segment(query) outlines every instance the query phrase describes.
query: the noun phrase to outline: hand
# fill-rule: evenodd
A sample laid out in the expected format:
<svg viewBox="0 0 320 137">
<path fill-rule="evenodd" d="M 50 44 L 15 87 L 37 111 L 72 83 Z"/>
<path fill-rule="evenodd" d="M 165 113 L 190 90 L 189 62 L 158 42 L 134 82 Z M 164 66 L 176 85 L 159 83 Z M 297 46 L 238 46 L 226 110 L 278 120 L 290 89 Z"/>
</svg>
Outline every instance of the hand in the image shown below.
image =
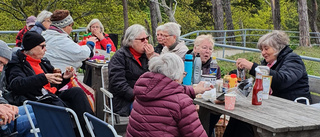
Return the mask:
<svg viewBox="0 0 320 137">
<path fill-rule="evenodd" d="M 45 75 L 49 83 L 56 84 L 61 84 L 61 83 L 63 79 L 62 78 L 62 74 L 58 73 L 49 73 L 45 74 Z"/>
<path fill-rule="evenodd" d="M 98 41 L 96 37 L 91 37 L 86 40 L 89 41 L 96 43 Z"/>
<path fill-rule="evenodd" d="M 150 44 L 148 44 L 144 46 L 145 52 L 146 54 L 148 59 L 150 60 L 150 59 L 154 54 L 155 53 L 154 50 L 153 46 Z"/>
<path fill-rule="evenodd" d="M 208 87 L 205 87 L 204 85 L 205 81 L 201 81 L 195 86 L 197 87 L 194 87 L 195 94 L 198 95 L 196 94 L 201 94 L 205 92 L 206 91 L 210 90 L 215 87 L 212 86 L 212 85 Z"/>
<path fill-rule="evenodd" d="M 75 73 L 74 69 L 71 65 L 70 67 L 67 67 L 65 72 L 63 76 L 64 79 L 68 79 L 72 77 Z"/>
<path fill-rule="evenodd" d="M 15 115 L 19 114 L 18 113 L 18 108 L 15 106 L 7 104 L 0 104 L 0 115 L 2 120 L 0 121 L 0 125 L 4 125 L 9 123 L 15 119 Z"/>
<path fill-rule="evenodd" d="M 100 40 L 104 39 L 105 38 L 102 32 L 98 31 L 93 31 L 92 34 L 98 38 Z"/>
<path fill-rule="evenodd" d="M 238 58 L 236 62 L 236 64 L 237 68 L 250 70 L 252 68 L 253 64 L 253 63 L 243 58 Z"/>
</svg>

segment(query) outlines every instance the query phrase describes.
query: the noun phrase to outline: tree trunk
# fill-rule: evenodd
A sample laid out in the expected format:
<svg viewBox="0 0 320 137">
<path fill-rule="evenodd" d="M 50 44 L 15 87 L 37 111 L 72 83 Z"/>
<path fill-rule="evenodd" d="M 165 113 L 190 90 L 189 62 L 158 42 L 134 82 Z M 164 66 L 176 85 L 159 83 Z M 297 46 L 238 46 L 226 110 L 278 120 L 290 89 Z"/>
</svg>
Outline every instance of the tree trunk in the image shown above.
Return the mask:
<svg viewBox="0 0 320 137">
<path fill-rule="evenodd" d="M 306 0 L 297 0 L 298 4 L 298 8 L 299 22 L 299 30 L 300 34 L 299 39 L 299 45 L 302 46 L 311 46 L 310 43 L 309 26 L 308 17 L 308 13 L 307 4 Z"/>
<path fill-rule="evenodd" d="M 318 37 L 314 39 L 316 44 L 320 44 L 320 33 L 318 32 L 318 28 L 316 23 L 317 19 L 317 13 L 318 9 L 317 0 L 312 0 L 311 3 L 310 9 L 312 10 L 308 10 L 310 21 L 310 27 L 311 31 L 315 33 L 316 34 L 312 34 L 312 36 L 316 37 Z"/>
<path fill-rule="evenodd" d="M 145 20 L 144 18 L 145 24 L 145 26 L 147 30 L 148 35 L 149 34 L 151 34 L 150 25 L 149 27 L 149 23 L 146 18 Z M 154 45 L 152 40 L 151 42 L 150 40 L 150 44 L 153 45 Z M 150 38 L 150 36 L 148 40 L 149 42 Z"/>
<path fill-rule="evenodd" d="M 123 4 L 123 10 L 124 22 L 124 26 L 123 35 L 121 39 L 120 46 L 120 47 L 124 46 L 122 44 L 123 37 L 126 31 L 129 26 L 128 19 L 128 11 L 127 0 L 122 0 Z"/>
<path fill-rule="evenodd" d="M 152 32 L 151 32 L 153 43 L 156 43 L 156 31 L 157 25 L 156 6 L 157 4 L 151 1 L 150 2 L 150 6 L 149 4 L 150 8 L 151 22 L 151 24 Z"/>
<path fill-rule="evenodd" d="M 172 11 L 172 7 L 171 6 L 173 4 L 170 4 L 170 7 L 168 6 L 167 5 L 165 0 L 162 0 L 162 5 L 164 5 L 164 10 L 168 17 L 169 17 L 169 21 L 172 22 L 176 22 L 177 23 L 173 14 L 174 11 Z M 172 1 L 170 0 L 170 3 L 172 3 Z"/>
<path fill-rule="evenodd" d="M 270 0 L 271 4 L 272 14 L 274 29 L 275 30 L 279 30 L 281 29 L 281 25 L 280 10 L 280 5 L 279 0 Z"/>
<path fill-rule="evenodd" d="M 232 19 L 231 4 L 230 0 L 225 0 L 224 3 L 224 10 L 226 18 L 227 28 L 229 30 L 234 30 L 233 20 Z M 229 36 L 233 36 L 235 35 L 234 32 L 227 32 L 228 37 Z M 233 37 L 231 38 L 226 39 L 231 42 L 235 42 L 235 38 Z M 229 44 L 231 45 L 234 43 Z"/>
<path fill-rule="evenodd" d="M 221 2 L 221 0 L 211 0 L 213 6 L 214 26 L 214 30 L 224 30 L 224 23 L 223 10 Z M 217 32 L 216 34 L 215 32 L 215 37 L 221 37 L 215 40 L 217 41 L 215 42 L 222 43 L 224 34 L 223 32 Z"/>
<path fill-rule="evenodd" d="M 162 17 L 160 9 L 159 4 L 156 4 L 156 11 L 157 15 L 158 23 L 162 23 Z"/>
</svg>

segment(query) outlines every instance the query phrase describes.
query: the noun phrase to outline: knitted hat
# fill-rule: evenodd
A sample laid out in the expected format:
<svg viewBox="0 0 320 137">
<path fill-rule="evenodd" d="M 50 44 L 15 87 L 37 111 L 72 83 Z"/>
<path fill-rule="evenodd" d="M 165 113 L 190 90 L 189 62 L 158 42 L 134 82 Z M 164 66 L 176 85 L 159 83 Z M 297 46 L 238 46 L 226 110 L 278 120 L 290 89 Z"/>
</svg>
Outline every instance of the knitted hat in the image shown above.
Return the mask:
<svg viewBox="0 0 320 137">
<path fill-rule="evenodd" d="M 46 40 L 41 35 L 34 31 L 29 31 L 25 33 L 23 37 L 22 43 L 23 47 L 23 50 L 30 50 L 35 47 L 39 45 Z"/>
<path fill-rule="evenodd" d="M 26 20 L 26 24 L 29 28 L 30 25 L 35 25 L 36 19 L 36 17 L 35 16 L 31 16 L 27 18 Z"/>
<path fill-rule="evenodd" d="M 12 56 L 12 52 L 9 48 L 8 46 L 4 41 L 0 40 L 0 57 L 7 58 L 5 59 L 11 60 Z"/>
<path fill-rule="evenodd" d="M 71 18 L 70 13 L 68 16 L 61 20 L 57 21 L 52 21 L 52 25 L 57 26 L 55 27 L 63 28 L 73 23 L 74 22 L 72 16 Z"/>
</svg>

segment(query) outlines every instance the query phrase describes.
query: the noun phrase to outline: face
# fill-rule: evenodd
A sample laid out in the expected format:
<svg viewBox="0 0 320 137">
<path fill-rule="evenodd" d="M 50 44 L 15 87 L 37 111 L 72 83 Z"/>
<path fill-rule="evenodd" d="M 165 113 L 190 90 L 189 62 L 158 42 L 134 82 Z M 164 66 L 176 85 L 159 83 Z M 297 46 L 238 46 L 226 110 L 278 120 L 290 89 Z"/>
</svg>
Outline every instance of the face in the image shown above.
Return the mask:
<svg viewBox="0 0 320 137">
<path fill-rule="evenodd" d="M 176 36 L 172 35 L 168 35 L 170 34 L 166 31 L 163 31 L 163 45 L 164 45 L 168 47 L 172 46 L 176 41 Z"/>
<path fill-rule="evenodd" d="M 72 32 L 72 28 L 74 24 L 73 23 L 63 28 L 64 31 L 68 34 L 70 34 Z"/>
<path fill-rule="evenodd" d="M 163 41 L 165 37 L 164 38 L 163 33 L 160 29 L 158 32 L 157 30 L 157 40 L 159 44 L 163 44 Z"/>
<path fill-rule="evenodd" d="M 90 30 L 92 33 L 95 32 L 101 32 L 99 23 L 97 23 L 99 22 L 95 23 L 90 26 Z"/>
<path fill-rule="evenodd" d="M 264 58 L 266 61 L 266 62 L 271 63 L 277 59 L 277 56 L 275 56 L 276 51 L 271 47 L 269 46 L 263 45 L 262 48 L 261 53 Z"/>
<path fill-rule="evenodd" d="M 42 23 L 43 26 L 47 29 L 49 29 L 50 26 L 52 22 L 51 22 L 50 18 L 45 18 Z"/>
<path fill-rule="evenodd" d="M 141 54 L 145 53 L 145 51 L 144 47 L 148 44 L 148 40 L 149 36 L 144 32 L 141 32 L 140 35 L 139 35 L 133 40 L 132 47 L 134 50 Z"/>
<path fill-rule="evenodd" d="M 28 28 L 26 29 L 31 30 L 34 25 L 30 25 L 26 27 Z"/>
<path fill-rule="evenodd" d="M 35 59 L 39 59 L 43 58 L 44 55 L 46 51 L 46 43 L 44 42 L 40 44 L 30 50 L 31 53 L 34 53 L 32 55 L 28 55 Z"/>
<path fill-rule="evenodd" d="M 4 65 L 6 65 L 7 64 L 9 60 L 3 57 L 0 57 L 0 72 L 4 71 L 3 70 Z"/>
<path fill-rule="evenodd" d="M 209 40 L 205 39 L 200 43 L 201 44 L 197 47 L 194 47 L 194 50 L 195 56 L 198 52 L 200 55 L 200 57 L 203 64 L 207 62 L 211 57 L 213 50 L 213 46 L 211 42 Z"/>
</svg>

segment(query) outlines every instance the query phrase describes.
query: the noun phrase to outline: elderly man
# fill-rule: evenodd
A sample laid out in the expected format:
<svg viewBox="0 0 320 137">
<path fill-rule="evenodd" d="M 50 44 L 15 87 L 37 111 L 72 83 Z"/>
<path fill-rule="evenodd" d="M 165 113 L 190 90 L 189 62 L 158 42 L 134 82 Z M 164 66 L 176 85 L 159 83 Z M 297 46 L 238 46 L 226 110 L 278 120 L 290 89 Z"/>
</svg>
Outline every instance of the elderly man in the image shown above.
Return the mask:
<svg viewBox="0 0 320 137">
<path fill-rule="evenodd" d="M 12 105 L 6 104 L 8 103 L 1 95 L 0 100 L 0 115 L 2 120 L 0 120 L 0 124 L 1 128 L 0 131 L 0 135 L 1 137 L 6 136 L 10 136 L 10 134 L 14 134 L 14 126 L 15 126 L 19 136 L 29 137 L 33 137 L 34 135 L 29 132 L 31 128 L 31 126 L 27 118 L 25 111 L 23 107 L 17 107 Z M 11 60 L 12 54 L 11 50 L 9 49 L 7 44 L 1 40 L 0 41 L 0 72 L 4 71 L 3 70 L 4 65 L 5 65 Z M 31 111 L 31 116 L 33 120 L 33 121 L 36 125 L 36 122 L 31 106 L 28 106 L 28 109 L 30 113 Z M 17 115 L 20 115 L 20 117 L 16 119 L 16 125 L 14 121 Z"/>
</svg>

